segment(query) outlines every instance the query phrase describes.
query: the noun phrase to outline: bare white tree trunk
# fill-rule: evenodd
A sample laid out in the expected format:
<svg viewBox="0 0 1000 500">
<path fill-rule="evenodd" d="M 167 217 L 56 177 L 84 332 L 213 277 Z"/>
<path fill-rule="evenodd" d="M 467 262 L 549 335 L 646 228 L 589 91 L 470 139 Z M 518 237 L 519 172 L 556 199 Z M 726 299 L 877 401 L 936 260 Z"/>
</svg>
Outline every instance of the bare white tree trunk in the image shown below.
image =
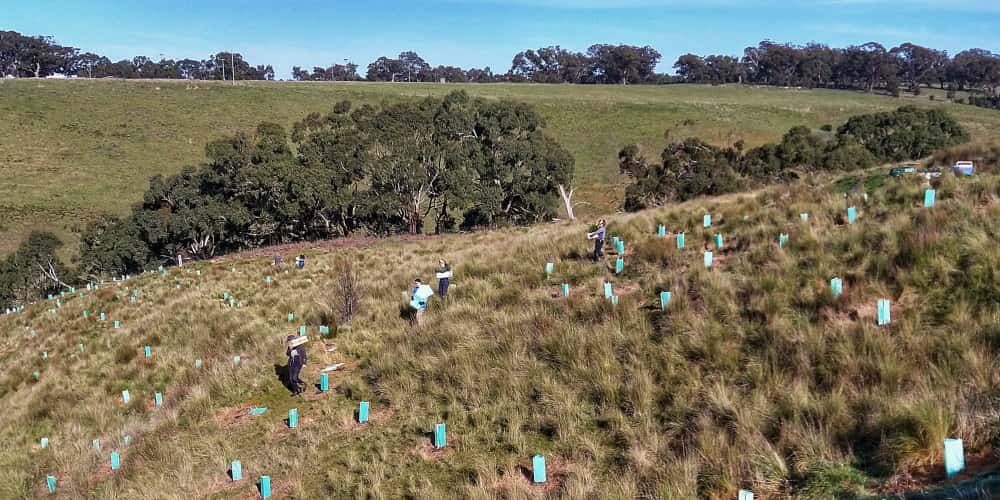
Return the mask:
<svg viewBox="0 0 1000 500">
<path fill-rule="evenodd" d="M 558 188 L 561 199 L 562 198 L 567 214 L 567 218 L 570 220 L 575 220 L 575 216 L 573 210 L 572 197 L 575 190 L 572 188 L 567 192 L 565 187 L 559 183 Z"/>
</svg>

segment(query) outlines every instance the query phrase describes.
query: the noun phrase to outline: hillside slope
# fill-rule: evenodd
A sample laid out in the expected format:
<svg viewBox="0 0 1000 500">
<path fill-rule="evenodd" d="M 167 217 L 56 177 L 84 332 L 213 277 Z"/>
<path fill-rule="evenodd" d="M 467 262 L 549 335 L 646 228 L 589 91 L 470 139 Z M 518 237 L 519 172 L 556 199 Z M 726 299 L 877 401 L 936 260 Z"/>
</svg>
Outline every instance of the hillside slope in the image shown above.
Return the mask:
<svg viewBox="0 0 1000 500">
<path fill-rule="evenodd" d="M 1000 133 L 1000 112 L 914 97 L 897 99 L 855 92 L 696 85 L 644 86 L 394 84 L 260 82 L 242 82 L 236 87 L 219 82 L 2 80 L 0 90 L 0 179 L 0 256 L 11 252 L 31 229 L 52 230 L 67 242 L 66 255 L 76 254 L 77 229 L 103 212 L 123 214 L 142 196 L 151 175 L 178 173 L 182 167 L 202 162 L 206 143 L 269 120 L 288 127 L 312 111 L 327 112 L 343 98 L 358 104 L 444 94 L 457 89 L 488 98 L 508 98 L 532 104 L 548 120 L 548 132 L 571 152 L 576 160 L 580 213 L 604 213 L 621 202 L 616 156 L 622 145 L 641 142 L 653 158 L 664 146 L 664 132 L 670 128 L 672 140 L 694 135 L 717 145 L 743 139 L 750 147 L 777 140 L 792 126 L 838 125 L 853 115 L 894 108 L 909 103 L 947 108 L 977 139 Z"/>
<path fill-rule="evenodd" d="M 584 225 L 562 224 L 451 236 L 336 244 L 308 249 L 306 270 L 275 270 L 264 251 L 111 282 L 0 318 L 0 440 L 0 498 L 43 496 L 47 475 L 57 478 L 57 495 L 68 498 L 254 498 L 257 478 L 268 474 L 277 498 L 695 498 L 734 498 L 738 488 L 752 489 L 760 498 L 824 498 L 894 492 L 943 482 L 942 439 L 963 438 L 969 477 L 996 461 L 1000 377 L 995 369 L 1000 348 L 1000 226 L 1000 178 L 985 174 L 973 179 L 942 178 L 934 208 L 922 209 L 923 180 L 871 178 L 868 198 L 836 191 L 833 183 L 800 183 L 613 218 L 609 232 L 625 240 L 624 272 L 614 275 L 614 251 L 601 265 L 588 261 Z M 285 358 L 283 339 L 304 324 L 312 340 L 303 380 L 316 385 L 322 366 L 346 363 L 330 375 L 330 391 L 293 399 L 277 377 Z M 434 297 L 422 328 L 411 327 L 404 318 L 405 290 L 416 275 L 429 280 L 441 255 L 455 264 L 455 283 L 446 304 Z M 366 287 L 357 317 L 320 341 L 318 326 L 331 324 L 338 290 L 335 266 L 354 261 Z M 546 455 L 549 483 L 531 485 L 531 456 Z M 686 231 L 685 248 L 656 235 L 657 224 Z M 891 326 L 875 326 L 876 300 L 891 299 Z M 447 423 L 448 448 L 434 451 L 430 436 L 435 423 Z M 370 423 L 357 424 L 354 414 L 361 400 L 371 402 Z M 232 483 L 228 475 L 230 460 L 241 460 L 244 480 Z M 843 278 L 843 295 L 834 298 L 828 283 L 834 275 Z M 618 305 L 603 298 L 603 280 L 610 279 Z M 299 425 L 293 430 L 284 422 L 290 408 L 298 409 Z M 857 206 L 858 222 L 846 224 L 846 206 Z M 122 468 L 111 471 L 109 453 L 120 452 Z M 714 250 L 713 268 L 703 267 L 703 249 Z M 657 301 L 664 289 L 673 294 L 665 311 Z M 259 405 L 269 410 L 256 418 L 246 413 Z M 722 249 L 713 248 L 716 232 L 724 236 Z M 570 284 L 569 298 L 560 297 L 560 284 Z M 705 213 L 712 214 L 712 228 L 701 227 Z M 284 248 L 286 262 L 302 247 Z M 789 234 L 788 245 L 778 246 L 779 233 Z M 155 391 L 163 394 L 162 408 L 153 404 Z M 123 405 L 121 391 L 128 389 L 132 402 Z"/>
</svg>

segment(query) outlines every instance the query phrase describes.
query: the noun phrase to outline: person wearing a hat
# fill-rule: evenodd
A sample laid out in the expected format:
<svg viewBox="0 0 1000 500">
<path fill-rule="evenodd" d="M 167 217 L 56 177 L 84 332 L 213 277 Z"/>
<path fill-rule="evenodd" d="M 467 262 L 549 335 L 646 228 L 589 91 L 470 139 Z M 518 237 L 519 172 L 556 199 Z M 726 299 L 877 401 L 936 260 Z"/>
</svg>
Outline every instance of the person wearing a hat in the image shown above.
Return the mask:
<svg viewBox="0 0 1000 500">
<path fill-rule="evenodd" d="M 307 363 L 307 356 L 304 343 L 292 348 L 291 342 L 298 337 L 295 335 L 290 335 L 286 337 L 286 346 L 287 344 L 286 354 L 288 358 L 288 377 L 289 387 L 292 391 L 294 396 L 299 396 L 304 392 L 306 385 L 300 378 L 300 374 L 302 367 Z"/>
</svg>

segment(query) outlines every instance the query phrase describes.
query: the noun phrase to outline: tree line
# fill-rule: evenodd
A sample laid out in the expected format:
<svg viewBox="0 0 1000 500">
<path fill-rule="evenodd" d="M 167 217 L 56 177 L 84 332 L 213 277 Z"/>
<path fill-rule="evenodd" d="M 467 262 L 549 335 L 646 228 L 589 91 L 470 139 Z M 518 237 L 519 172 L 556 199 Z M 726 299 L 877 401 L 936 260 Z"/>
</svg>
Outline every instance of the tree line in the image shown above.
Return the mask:
<svg viewBox="0 0 1000 500">
<path fill-rule="evenodd" d="M 175 60 L 162 58 L 158 61 L 142 55 L 113 62 L 107 57 L 56 43 L 52 37 L 42 36 L 28 36 L 12 31 L 0 31 L 0 77 L 45 77 L 57 74 L 93 78 L 144 78 L 216 80 L 274 80 L 274 71 L 271 65 L 251 65 L 241 54 L 233 52 L 219 52 L 202 60 L 187 59 Z"/>
<path fill-rule="evenodd" d="M 951 56 L 947 52 L 910 43 L 888 48 L 876 42 L 839 48 L 817 43 L 798 45 L 765 40 L 743 50 L 742 56 L 718 54 L 703 56 L 685 53 L 673 65 L 675 76 L 655 71 L 662 55 L 650 46 L 595 44 L 580 53 L 557 45 L 520 51 L 513 56 L 510 68 L 504 73 L 496 73 L 489 67 L 465 69 L 447 65 L 432 66 L 414 51 L 404 51 L 394 57 L 382 56 L 371 62 L 363 71 L 353 61 L 305 69 L 297 65 L 292 68 L 292 79 L 302 81 L 446 82 L 475 83 L 512 82 L 597 84 L 701 83 L 706 84 L 746 83 L 764 85 L 884 91 L 896 95 L 905 90 L 919 95 L 922 87 L 936 86 L 952 91 L 973 90 L 983 95 L 969 97 L 969 103 L 994 108 L 1000 87 L 1000 55 L 976 47 Z M 105 57 L 56 43 L 51 37 L 22 35 L 13 31 L 0 31 L 0 76 L 42 77 L 57 73 L 90 77 L 147 78 L 273 80 L 274 71 L 271 65 L 250 65 L 240 53 L 220 52 L 202 60 L 156 60 L 143 56 L 114 62 Z"/>
<path fill-rule="evenodd" d="M 703 55 L 687 54 L 680 56 L 673 66 L 678 80 L 688 83 L 703 83 L 714 84 L 737 83 L 814 88 L 860 89 L 870 92 L 881 88 L 897 96 L 902 89 L 919 95 L 921 87 L 937 86 L 943 89 L 960 90 L 979 90 L 990 96 L 995 96 L 1000 85 L 1000 56 L 983 49 L 969 49 L 950 57 L 946 52 L 909 43 L 890 48 L 874 42 L 843 48 L 836 48 L 814 43 L 802 46 L 763 41 L 756 46 L 745 48 L 742 58 L 726 55 Z"/>
<path fill-rule="evenodd" d="M 696 138 L 690 138 L 670 144 L 662 151 L 659 162 L 652 162 L 645 157 L 638 145 L 628 145 L 619 152 L 619 168 L 630 180 L 624 199 L 624 208 L 630 212 L 705 195 L 718 195 L 746 189 L 751 186 L 795 179 L 801 174 L 822 171 L 848 171 L 866 168 L 882 163 L 927 157 L 937 150 L 969 141 L 969 134 L 945 111 L 907 106 L 894 111 L 854 116 L 834 131 L 831 125 L 815 130 L 800 126 L 790 129 L 778 144 L 768 144 L 745 151 L 741 140 L 728 147 L 716 147 Z"/>
</svg>

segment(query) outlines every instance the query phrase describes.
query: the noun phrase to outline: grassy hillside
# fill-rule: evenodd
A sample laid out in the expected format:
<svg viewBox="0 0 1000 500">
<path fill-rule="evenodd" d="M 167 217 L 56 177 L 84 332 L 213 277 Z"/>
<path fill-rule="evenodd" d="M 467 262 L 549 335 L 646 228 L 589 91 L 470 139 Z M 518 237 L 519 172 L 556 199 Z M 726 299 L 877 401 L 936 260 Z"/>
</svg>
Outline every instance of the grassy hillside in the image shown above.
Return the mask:
<svg viewBox="0 0 1000 500">
<path fill-rule="evenodd" d="M 509 98 L 532 103 L 547 118 L 549 130 L 577 159 L 580 213 L 602 213 L 621 202 L 615 154 L 626 143 L 641 142 L 654 157 L 664 147 L 664 130 L 671 129 L 671 138 L 695 135 L 715 144 L 743 139 L 751 146 L 776 140 L 793 125 L 839 124 L 851 115 L 893 108 L 908 102 L 947 107 L 978 139 L 1000 133 L 1000 113 L 979 108 L 913 99 L 896 99 L 850 92 L 740 87 L 672 86 L 474 85 L 242 82 L 236 87 L 219 82 L 133 81 L 19 81 L 0 81 L 0 197 L 0 256 L 11 251 L 32 227 L 53 230 L 69 243 L 66 254 L 76 253 L 76 229 L 101 212 L 125 213 L 141 196 L 150 175 L 175 173 L 184 166 L 200 163 L 206 142 L 268 120 L 288 126 L 312 111 L 328 111 L 338 100 L 349 99 L 357 103 L 444 94 L 458 87 L 487 98 Z"/>
<path fill-rule="evenodd" d="M 1000 342 L 1000 253 L 997 249 L 1000 177 L 985 175 L 972 179 L 942 178 L 935 207 L 924 210 L 922 180 L 868 177 L 869 197 L 840 191 L 851 182 L 802 183 L 612 218 L 609 232 L 625 239 L 624 273 L 613 274 L 613 256 L 600 264 L 589 262 L 583 224 L 561 224 L 472 234 L 365 242 L 343 241 L 305 250 L 309 264 L 304 271 L 274 269 L 267 251 L 137 277 L 30 307 L 20 314 L 0 317 L 0 440 L 0 498 L 43 495 L 46 475 L 58 477 L 58 494 L 68 498 L 252 498 L 258 476 L 270 475 L 277 498 L 734 498 L 738 488 L 752 489 L 761 498 L 876 495 L 942 484 L 942 439 L 963 438 L 969 470 L 951 483 L 967 479 L 997 463 Z M 302 378 L 313 385 L 326 364 L 346 363 L 330 376 L 331 391 L 293 399 L 276 376 L 284 362 L 283 338 L 302 324 L 308 328 L 310 360 Z M 428 279 L 440 255 L 455 264 L 455 284 L 447 303 L 433 298 L 424 326 L 412 328 L 403 317 L 404 291 L 416 275 Z M 327 267 L 355 261 L 366 288 L 357 318 L 320 340 L 317 327 L 331 322 L 338 275 Z M 528 480 L 533 454 L 547 456 L 549 484 L 537 487 Z M 449 444 L 442 452 L 431 448 L 430 431 L 439 422 L 447 423 Z M 717 232 L 725 237 L 711 270 L 703 267 L 703 252 Z M 658 224 L 686 232 L 686 247 L 654 236 Z M 892 325 L 874 325 L 878 298 L 892 300 Z M 360 400 L 371 402 L 371 421 L 364 426 L 353 421 Z M 233 484 L 226 474 L 231 460 L 242 460 L 245 480 Z M 828 283 L 835 275 L 844 279 L 844 293 L 832 297 Z M 607 278 L 620 300 L 615 306 L 601 296 Z M 283 420 L 296 407 L 301 423 L 292 431 Z M 845 224 L 845 207 L 857 206 L 858 223 Z M 121 452 L 122 469 L 110 471 L 110 451 Z M 674 295 L 664 312 L 656 301 L 663 289 Z M 973 483 L 969 492 L 998 487 L 996 480 Z M 268 406 L 264 416 L 247 416 L 249 407 Z M 704 213 L 713 214 L 713 228 L 701 228 Z M 778 233 L 789 234 L 789 245 L 778 247 Z M 571 286 L 569 298 L 560 297 L 561 282 Z M 163 407 L 152 404 L 155 391 L 163 393 Z M 287 262 L 301 248 L 283 248 Z M 120 394 L 127 388 L 133 401 L 123 405 Z M 545 262 L 554 262 L 552 277 L 544 275 Z"/>
</svg>

